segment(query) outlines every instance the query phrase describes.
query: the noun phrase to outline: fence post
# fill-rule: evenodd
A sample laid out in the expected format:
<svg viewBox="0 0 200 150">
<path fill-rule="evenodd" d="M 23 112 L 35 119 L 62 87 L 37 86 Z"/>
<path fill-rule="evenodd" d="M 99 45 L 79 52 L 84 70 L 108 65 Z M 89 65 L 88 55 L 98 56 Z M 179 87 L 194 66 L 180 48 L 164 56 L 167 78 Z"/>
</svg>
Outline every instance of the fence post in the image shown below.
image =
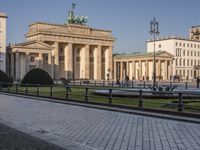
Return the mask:
<svg viewBox="0 0 200 150">
<path fill-rule="evenodd" d="M 69 86 L 67 84 L 66 93 L 66 98 L 68 101 L 69 97 Z"/>
<path fill-rule="evenodd" d="M 114 85 L 114 81 L 112 81 L 112 88 Z"/>
<path fill-rule="evenodd" d="M 96 79 L 95 81 L 95 88 L 96 86 Z"/>
<path fill-rule="evenodd" d="M 16 93 L 18 93 L 18 83 L 16 83 Z"/>
<path fill-rule="evenodd" d="M 80 87 L 82 84 L 81 79 L 80 81 Z"/>
<path fill-rule="evenodd" d="M 86 87 L 85 90 L 85 101 L 88 101 L 88 87 Z"/>
<path fill-rule="evenodd" d="M 25 93 L 27 96 L 28 92 L 28 84 L 26 82 L 26 88 Z"/>
<path fill-rule="evenodd" d="M 185 89 L 188 89 L 188 82 L 186 82 Z"/>
<path fill-rule="evenodd" d="M 134 81 L 132 79 L 132 87 L 134 87 Z"/>
<path fill-rule="evenodd" d="M 139 107 L 143 107 L 143 99 L 142 94 L 143 92 L 140 88 L 139 95 Z"/>
<path fill-rule="evenodd" d="M 182 100 L 182 94 L 183 93 L 179 92 L 179 100 L 178 107 L 178 111 L 182 112 L 183 110 L 183 100 L 182 102 L 183 98 Z"/>
<path fill-rule="evenodd" d="M 0 91 L 2 91 L 2 82 L 0 82 Z"/>
<path fill-rule="evenodd" d="M 40 84 L 37 84 L 37 96 L 39 96 L 39 92 Z"/>
<path fill-rule="evenodd" d="M 109 104 L 112 104 L 112 89 L 109 89 Z"/>
<path fill-rule="evenodd" d="M 50 88 L 50 97 L 54 96 L 53 95 L 53 85 L 51 85 Z"/>
</svg>

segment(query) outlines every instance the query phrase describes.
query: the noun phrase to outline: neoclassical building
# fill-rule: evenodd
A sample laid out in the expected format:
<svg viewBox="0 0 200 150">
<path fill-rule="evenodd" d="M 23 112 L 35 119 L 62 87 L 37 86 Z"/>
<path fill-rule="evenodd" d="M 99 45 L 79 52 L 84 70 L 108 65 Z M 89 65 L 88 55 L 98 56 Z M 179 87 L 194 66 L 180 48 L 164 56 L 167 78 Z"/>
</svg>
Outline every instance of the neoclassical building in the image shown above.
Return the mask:
<svg viewBox="0 0 200 150">
<path fill-rule="evenodd" d="M 114 79 L 125 79 L 126 76 L 129 76 L 129 79 L 133 79 L 140 80 L 144 79 L 147 80 L 152 80 L 153 76 L 153 64 L 154 54 L 153 52 L 149 52 L 147 53 L 142 53 L 130 54 L 118 55 L 114 56 L 113 61 L 114 65 Z M 170 76 L 172 75 L 173 70 L 172 65 L 173 59 L 173 55 L 165 51 L 159 51 L 155 53 L 156 63 L 156 75 L 159 80 L 159 76 L 160 77 L 164 80 L 170 80 Z"/>
<path fill-rule="evenodd" d="M 189 38 L 177 37 L 173 36 L 169 37 L 165 37 L 157 39 L 156 38 L 155 45 L 155 51 L 166 51 L 174 55 L 173 66 L 173 75 L 177 75 L 181 76 L 182 79 L 192 79 L 197 78 L 200 74 L 200 70 L 199 72 L 200 66 L 200 26 L 194 26 L 196 27 L 191 27 L 190 31 Z M 147 52 L 153 52 L 154 50 L 154 41 L 152 40 L 148 40 L 147 43 Z"/>
<path fill-rule="evenodd" d="M 22 79 L 27 72 L 31 69 L 36 68 L 40 68 L 45 70 L 56 80 L 61 78 L 74 79 L 92 79 L 99 80 L 106 79 L 108 75 L 112 79 L 112 55 L 113 47 L 115 39 L 112 35 L 112 32 L 107 30 L 94 29 L 86 25 L 86 18 L 81 16 L 80 18 L 75 18 L 73 15 L 73 11 L 69 11 L 68 23 L 62 25 L 58 24 L 54 24 L 38 22 L 33 24 L 29 25 L 29 30 L 27 34 L 26 33 L 27 42 L 11 45 L 7 48 L 8 60 L 8 74 L 15 79 Z"/>
<path fill-rule="evenodd" d="M 0 70 L 4 71 L 5 73 L 6 71 L 6 25 L 7 15 L 5 13 L 1 13 L 0 11 Z"/>
</svg>

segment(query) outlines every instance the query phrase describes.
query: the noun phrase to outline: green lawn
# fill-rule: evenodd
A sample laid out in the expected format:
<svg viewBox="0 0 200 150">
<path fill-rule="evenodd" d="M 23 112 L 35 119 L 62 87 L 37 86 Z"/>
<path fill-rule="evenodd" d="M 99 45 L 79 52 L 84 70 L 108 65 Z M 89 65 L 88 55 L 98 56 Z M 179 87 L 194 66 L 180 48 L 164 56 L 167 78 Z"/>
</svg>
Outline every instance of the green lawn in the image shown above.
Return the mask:
<svg viewBox="0 0 200 150">
<path fill-rule="evenodd" d="M 178 99 L 150 99 L 144 98 L 144 104 L 143 102 L 144 107 L 160 109 L 171 110 L 177 111 L 177 107 Z M 124 98 L 117 97 L 113 97 L 112 101 L 113 103 L 114 104 L 130 106 L 138 106 L 138 102 L 139 98 L 123 97 Z M 69 95 L 70 99 L 77 100 L 85 100 L 85 87 L 82 87 L 79 86 L 71 88 L 71 92 L 69 92 Z M 189 99 L 191 100 L 185 100 L 183 101 L 188 103 L 184 103 L 185 107 L 184 111 L 200 113 L 200 100 L 195 100 Z M 96 95 L 93 93 L 95 89 L 89 88 L 89 92 L 88 90 L 89 96 L 88 98 L 90 102 L 91 101 L 103 103 L 108 103 L 108 96 L 102 96 Z M 52 93 L 53 97 L 58 97 L 65 98 L 66 96 L 66 90 L 64 86 L 54 86 L 52 90 Z M 40 87 L 39 90 L 39 95 L 46 96 L 50 96 L 51 87 Z M 37 87 L 29 87 L 28 89 L 28 93 L 31 94 L 37 94 Z M 18 92 L 21 93 L 26 93 L 26 87 L 21 87 L 21 85 L 18 89 Z M 9 88 L 9 90 L 15 92 L 16 91 L 16 87 L 14 86 Z M 174 105 L 167 105 L 173 102 L 177 103 L 173 106 Z M 2 89 L 4 90 L 8 90 L 7 88 Z"/>
</svg>

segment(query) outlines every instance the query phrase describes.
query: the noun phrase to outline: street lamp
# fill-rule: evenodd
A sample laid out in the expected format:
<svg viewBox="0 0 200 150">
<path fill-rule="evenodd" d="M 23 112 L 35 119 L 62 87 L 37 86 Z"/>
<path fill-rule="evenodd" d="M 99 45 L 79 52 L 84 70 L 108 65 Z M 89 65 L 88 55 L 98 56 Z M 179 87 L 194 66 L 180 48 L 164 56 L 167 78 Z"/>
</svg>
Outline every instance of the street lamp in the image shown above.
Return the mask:
<svg viewBox="0 0 200 150">
<path fill-rule="evenodd" d="M 153 59 L 154 57 L 153 62 L 153 67 L 154 65 L 153 70 L 153 87 L 157 86 L 156 85 L 156 63 L 155 48 L 155 44 L 156 36 L 160 35 L 159 34 L 159 28 L 158 30 L 159 23 L 155 20 L 155 16 L 153 19 L 154 20 L 150 22 L 150 32 L 149 32 L 152 36 L 153 34 L 154 44 L 154 52 Z"/>
</svg>

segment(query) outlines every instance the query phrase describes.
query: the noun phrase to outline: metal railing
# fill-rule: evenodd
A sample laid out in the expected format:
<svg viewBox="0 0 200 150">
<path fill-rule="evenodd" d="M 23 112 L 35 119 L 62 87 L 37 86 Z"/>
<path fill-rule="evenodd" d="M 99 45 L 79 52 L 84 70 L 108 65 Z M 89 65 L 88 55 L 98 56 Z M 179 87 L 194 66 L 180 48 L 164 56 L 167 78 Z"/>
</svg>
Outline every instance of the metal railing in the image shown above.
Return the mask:
<svg viewBox="0 0 200 150">
<path fill-rule="evenodd" d="M 97 82 L 94 82 L 94 84 L 84 83 L 83 82 L 78 84 L 74 83 L 70 83 L 66 86 L 62 85 L 44 85 L 34 84 L 36 85 L 28 84 L 24 84 L 14 83 L 16 84 L 8 83 L 0 83 L 0 92 L 18 93 L 28 95 L 41 96 L 50 97 L 61 98 L 65 100 L 77 100 L 81 101 L 90 102 L 106 103 L 110 105 L 128 106 L 132 107 L 133 106 L 140 108 L 150 108 L 161 109 L 176 110 L 182 113 L 186 107 L 186 112 L 190 111 L 200 113 L 200 97 L 200 93 L 196 92 L 192 92 L 170 91 L 145 91 L 148 87 L 145 83 L 141 86 L 134 86 L 130 85 L 131 89 L 135 89 L 133 90 L 127 89 L 117 85 L 112 82 L 106 86 L 104 81 L 103 85 L 97 86 Z M 170 98 L 173 95 L 173 99 L 168 101 L 174 101 L 170 103 L 165 101 L 167 99 L 156 99 L 162 96 Z M 101 95 L 94 94 L 95 90 L 105 90 Z M 199 103 L 197 106 L 188 104 L 190 101 Z M 190 95 L 194 99 L 188 99 L 184 98 L 184 97 Z M 128 93 L 124 96 L 117 92 Z M 168 104 L 171 107 L 167 107 Z"/>
</svg>

